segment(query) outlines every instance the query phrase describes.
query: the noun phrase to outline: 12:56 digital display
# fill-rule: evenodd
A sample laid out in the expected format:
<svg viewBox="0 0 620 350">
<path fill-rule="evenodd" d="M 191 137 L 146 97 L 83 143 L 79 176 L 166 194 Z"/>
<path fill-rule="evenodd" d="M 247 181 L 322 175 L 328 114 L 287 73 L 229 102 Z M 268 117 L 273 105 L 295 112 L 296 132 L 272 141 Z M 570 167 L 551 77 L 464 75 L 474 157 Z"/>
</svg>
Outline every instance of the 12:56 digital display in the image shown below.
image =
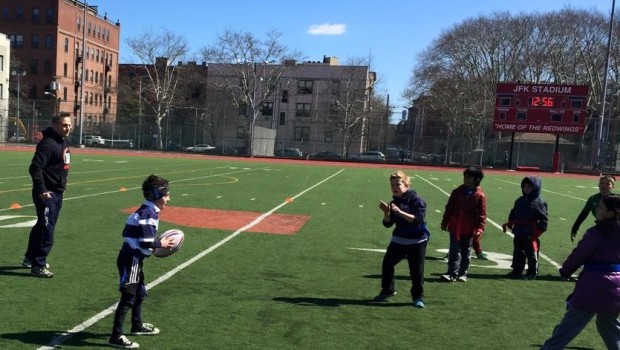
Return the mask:
<svg viewBox="0 0 620 350">
<path fill-rule="evenodd" d="M 528 101 L 527 105 L 533 107 L 546 107 L 550 108 L 554 106 L 554 97 L 548 96 L 530 96 L 529 98 L 528 96 Z"/>
</svg>

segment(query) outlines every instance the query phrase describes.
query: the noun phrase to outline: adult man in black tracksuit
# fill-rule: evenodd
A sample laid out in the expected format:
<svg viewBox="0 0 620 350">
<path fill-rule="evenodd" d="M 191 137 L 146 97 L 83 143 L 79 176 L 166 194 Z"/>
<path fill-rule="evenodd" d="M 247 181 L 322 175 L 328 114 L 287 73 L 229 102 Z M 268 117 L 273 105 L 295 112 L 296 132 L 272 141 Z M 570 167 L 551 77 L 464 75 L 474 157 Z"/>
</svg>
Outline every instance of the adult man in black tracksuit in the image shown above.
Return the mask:
<svg viewBox="0 0 620 350">
<path fill-rule="evenodd" d="M 30 233 L 28 245 L 23 262 L 23 266 L 30 269 L 33 276 L 44 278 L 51 278 L 54 274 L 48 269 L 47 258 L 52 248 L 55 225 L 61 209 L 63 196 L 66 186 L 70 162 L 70 153 L 66 139 L 72 128 L 71 117 L 55 116 L 52 119 L 52 126 L 43 131 L 43 138 L 38 144 L 29 169 L 33 184 L 32 195 L 38 218 Z"/>
</svg>

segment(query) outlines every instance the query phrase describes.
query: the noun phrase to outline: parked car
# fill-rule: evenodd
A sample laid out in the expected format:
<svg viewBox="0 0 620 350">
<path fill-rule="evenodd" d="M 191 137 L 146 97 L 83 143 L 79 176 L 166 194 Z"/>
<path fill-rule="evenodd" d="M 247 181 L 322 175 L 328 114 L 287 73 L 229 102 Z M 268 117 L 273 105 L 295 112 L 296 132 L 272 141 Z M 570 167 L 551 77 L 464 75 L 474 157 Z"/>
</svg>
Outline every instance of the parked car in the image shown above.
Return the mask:
<svg viewBox="0 0 620 350">
<path fill-rule="evenodd" d="M 8 142 L 11 142 L 16 143 L 14 142 L 20 143 L 25 142 L 27 141 L 25 137 L 23 136 L 11 136 L 10 138 L 9 136 Z"/>
<path fill-rule="evenodd" d="M 83 137 L 83 142 L 85 146 L 94 147 L 102 147 L 106 144 L 105 143 L 104 139 L 100 136 L 96 135 L 87 135 Z"/>
<path fill-rule="evenodd" d="M 198 145 L 187 147 L 186 146 L 185 151 L 194 152 L 207 152 L 215 149 L 215 147 L 207 144 L 196 144 Z"/>
<path fill-rule="evenodd" d="M 363 152 L 357 155 L 352 155 L 351 158 L 352 160 L 367 161 L 385 161 L 385 156 L 382 152 L 376 151 L 366 151 L 368 152 Z"/>
<path fill-rule="evenodd" d="M 303 157 L 303 154 L 299 149 L 295 148 L 285 148 L 287 149 L 283 149 L 276 151 L 275 155 L 278 156 L 282 157 L 299 158 Z"/>
<path fill-rule="evenodd" d="M 338 153 L 330 151 L 323 151 L 311 155 L 309 159 L 324 160 L 335 160 L 342 159 L 342 155 Z"/>
</svg>

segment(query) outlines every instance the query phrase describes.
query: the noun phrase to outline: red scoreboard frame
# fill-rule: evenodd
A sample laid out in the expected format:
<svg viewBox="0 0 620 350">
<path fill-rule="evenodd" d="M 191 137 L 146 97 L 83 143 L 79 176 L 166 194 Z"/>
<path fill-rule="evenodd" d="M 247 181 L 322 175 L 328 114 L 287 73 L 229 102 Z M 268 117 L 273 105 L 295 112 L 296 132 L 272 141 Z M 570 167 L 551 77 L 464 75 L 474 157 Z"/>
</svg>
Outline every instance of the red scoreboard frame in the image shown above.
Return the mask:
<svg viewBox="0 0 620 350">
<path fill-rule="evenodd" d="M 498 83 L 496 87 L 496 95 L 493 131 L 524 132 L 563 134 L 583 134 L 587 115 L 588 85 L 538 84 Z"/>
</svg>

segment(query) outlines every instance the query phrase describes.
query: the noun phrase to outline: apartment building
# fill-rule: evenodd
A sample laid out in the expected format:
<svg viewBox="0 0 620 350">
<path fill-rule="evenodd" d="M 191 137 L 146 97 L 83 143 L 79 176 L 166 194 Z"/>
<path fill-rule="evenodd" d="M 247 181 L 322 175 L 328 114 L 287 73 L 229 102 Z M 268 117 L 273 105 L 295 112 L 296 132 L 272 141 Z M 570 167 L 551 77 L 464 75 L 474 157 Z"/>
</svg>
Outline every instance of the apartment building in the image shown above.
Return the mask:
<svg viewBox="0 0 620 350">
<path fill-rule="evenodd" d="M 15 0 L 1 3 L 0 8 L 0 31 L 8 35 L 12 52 L 11 71 L 19 72 L 10 79 L 12 95 L 18 94 L 14 87 L 20 79 L 20 111 L 29 136 L 34 130 L 47 126 L 41 120 L 53 114 L 68 114 L 73 116 L 76 128 L 83 127 L 85 131 L 91 126 L 114 121 L 117 97 L 116 88 L 118 76 L 118 66 L 120 31 L 120 23 L 110 21 L 106 13 L 102 15 L 96 5 L 74 0 Z M 14 107 L 11 103 L 11 114 L 15 114 Z"/>
<path fill-rule="evenodd" d="M 10 41 L 7 35 L 0 32 L 0 144 L 5 142 L 8 137 L 9 111 L 9 88 L 8 84 L 10 76 L 9 61 L 10 63 Z"/>
</svg>

